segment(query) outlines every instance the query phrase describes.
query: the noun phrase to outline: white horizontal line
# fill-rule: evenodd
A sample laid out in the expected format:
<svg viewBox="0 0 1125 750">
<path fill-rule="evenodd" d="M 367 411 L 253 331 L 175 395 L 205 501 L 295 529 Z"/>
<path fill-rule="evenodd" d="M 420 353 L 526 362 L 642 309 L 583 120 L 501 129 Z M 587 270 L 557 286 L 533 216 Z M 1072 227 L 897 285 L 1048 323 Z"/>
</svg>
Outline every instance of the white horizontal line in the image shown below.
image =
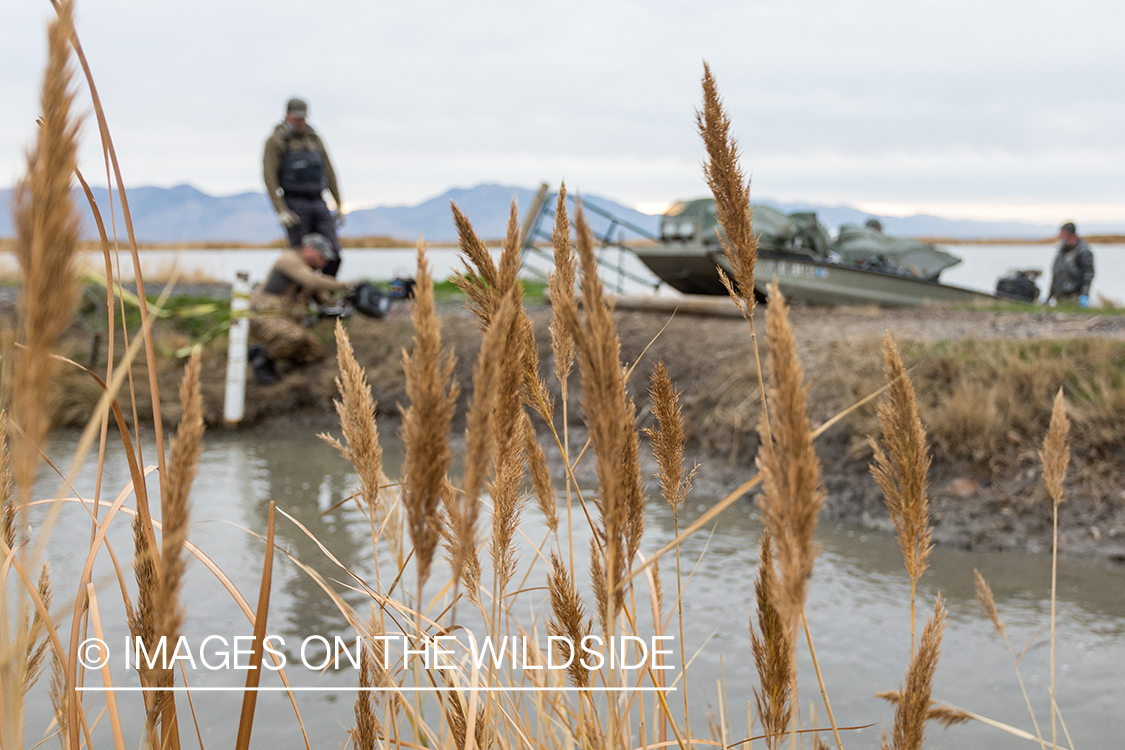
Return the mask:
<svg viewBox="0 0 1125 750">
<path fill-rule="evenodd" d="M 74 689 L 78 692 L 433 692 L 437 693 L 458 691 L 473 692 L 589 692 L 606 693 L 629 692 L 675 692 L 678 688 L 672 687 L 663 688 L 649 687 L 593 687 L 588 688 L 566 687 L 433 687 L 291 687 L 277 686 L 248 688 L 244 687 L 181 687 L 168 688 L 152 687 L 79 687 Z"/>
</svg>

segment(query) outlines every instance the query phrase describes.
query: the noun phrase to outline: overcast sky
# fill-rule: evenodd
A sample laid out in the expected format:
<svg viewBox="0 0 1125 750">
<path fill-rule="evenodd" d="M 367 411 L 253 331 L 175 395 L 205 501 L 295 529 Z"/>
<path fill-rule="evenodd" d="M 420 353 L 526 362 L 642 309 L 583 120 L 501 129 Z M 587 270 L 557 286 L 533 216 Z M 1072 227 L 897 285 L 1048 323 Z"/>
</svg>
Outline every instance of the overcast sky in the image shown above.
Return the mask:
<svg viewBox="0 0 1125 750">
<path fill-rule="evenodd" d="M 885 215 L 929 212 L 956 218 L 1125 222 L 1125 5 L 1119 2 L 1011 0 L 766 0 L 755 2 L 573 0 L 563 3 L 497 1 L 214 0 L 174 3 L 145 0 L 78 0 L 78 29 L 105 107 L 127 186 L 191 184 L 214 195 L 261 189 L 261 146 L 293 94 L 310 101 L 310 121 L 326 140 L 348 206 L 413 204 L 452 188 L 487 182 L 533 186 L 545 180 L 649 209 L 706 192 L 699 171 L 702 149 L 693 124 L 703 60 L 710 62 L 728 106 L 757 198 L 853 205 Z M 22 172 L 23 153 L 33 137 L 49 0 L 6 0 L 0 8 L 0 185 L 11 185 Z M 83 130 L 82 168 L 92 183 L 106 183 L 92 119 Z"/>
</svg>

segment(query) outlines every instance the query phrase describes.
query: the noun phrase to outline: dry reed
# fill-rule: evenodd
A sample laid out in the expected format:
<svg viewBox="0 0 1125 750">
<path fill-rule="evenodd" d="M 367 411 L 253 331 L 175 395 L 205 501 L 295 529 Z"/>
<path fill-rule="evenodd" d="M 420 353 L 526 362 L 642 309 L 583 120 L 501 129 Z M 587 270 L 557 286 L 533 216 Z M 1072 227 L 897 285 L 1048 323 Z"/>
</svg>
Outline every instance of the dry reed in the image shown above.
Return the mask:
<svg viewBox="0 0 1125 750">
<path fill-rule="evenodd" d="M 657 428 L 646 428 L 645 432 L 649 439 L 658 466 L 662 495 L 676 514 L 691 489 L 692 471 L 685 478 L 683 467 L 685 439 L 684 421 L 680 404 L 682 393 L 673 386 L 664 363 L 660 360 L 654 369 L 650 379 L 649 393 L 652 411 L 657 420 Z"/>
<path fill-rule="evenodd" d="M 1057 745 L 1057 709 L 1055 687 L 1057 564 L 1058 556 L 1058 524 L 1059 508 L 1063 500 L 1063 487 L 1070 459 L 1070 450 L 1068 441 L 1070 422 L 1066 412 L 1066 404 L 1061 387 L 1055 397 L 1048 431 L 1039 455 L 1042 462 L 1044 483 L 1052 500 L 1052 517 L 1053 531 L 1050 622 L 1050 686 L 1052 745 Z"/>
<path fill-rule="evenodd" d="M 882 445 L 870 440 L 874 455 L 870 470 L 882 493 L 900 545 L 911 588 L 911 654 L 915 644 L 915 606 L 917 583 L 927 567 L 932 544 L 930 532 L 927 487 L 931 458 L 923 426 L 918 416 L 914 387 L 906 372 L 897 348 L 888 333 L 884 340 L 885 375 L 888 389 L 887 396 L 876 409 L 882 432 Z"/>
<path fill-rule="evenodd" d="M 591 633 L 591 624 L 586 615 L 584 605 L 565 564 L 552 551 L 550 559 L 551 563 L 548 579 L 548 588 L 553 616 L 547 625 L 551 634 L 567 638 L 571 644 L 581 644 L 583 638 Z M 568 665 L 567 672 L 573 686 L 583 688 L 590 686 L 590 671 L 582 667 L 576 658 Z"/>
<path fill-rule="evenodd" d="M 1019 666 L 1019 660 L 1016 656 L 1007 635 L 1005 626 L 1000 617 L 991 588 L 981 573 L 974 569 L 975 589 L 976 597 L 1007 649 L 1023 696 L 1031 718 L 1036 737 L 1040 739 L 1041 746 L 1043 746 L 1041 731 L 1038 724 L 1037 717 L 1026 689 Z"/>
<path fill-rule="evenodd" d="M 933 677 L 940 654 L 940 644 L 945 625 L 946 612 L 939 594 L 935 605 L 934 612 L 924 629 L 918 650 L 912 657 L 906 676 L 906 686 L 899 691 L 879 695 L 895 704 L 895 715 L 890 745 L 885 735 L 881 746 L 895 750 L 921 750 L 923 746 L 925 724 L 932 719 L 948 722 L 964 721 L 968 718 L 959 712 L 932 706 Z"/>
<path fill-rule="evenodd" d="M 25 346 L 14 365 L 10 415 L 24 436 L 12 449 L 13 473 L 22 506 L 29 500 L 32 481 L 49 424 L 53 376 L 56 366 L 50 354 L 63 330 L 70 324 L 78 292 L 73 265 L 80 227 L 70 190 L 76 162 L 78 121 L 71 114 L 73 98 L 70 42 L 73 32 L 70 0 L 59 5 L 57 17 L 48 28 L 48 58 L 40 99 L 42 112 L 36 145 L 27 157 L 27 174 L 13 192 L 13 216 L 17 237 L 15 253 L 21 268 L 22 287 L 19 301 L 20 337 Z"/>
<path fill-rule="evenodd" d="M 418 270 L 412 318 L 415 330 L 413 351 L 403 353 L 407 395 L 411 405 L 403 412 L 402 433 L 406 451 L 404 471 L 405 477 L 403 500 L 417 568 L 419 596 L 428 576 L 441 531 L 440 507 L 452 458 L 449 446 L 449 429 L 458 392 L 457 385 L 451 379 L 454 362 L 452 352 L 443 356 L 440 325 L 435 308 L 432 280 L 423 243 L 419 241 L 417 249 Z"/>
<path fill-rule="evenodd" d="M 629 528 L 630 496 L 639 476 L 639 465 L 625 463 L 631 454 L 629 432 L 635 432 L 632 407 L 625 390 L 618 337 L 611 307 L 607 301 L 598 275 L 591 234 L 580 201 L 575 216 L 584 318 L 580 323 L 575 309 L 562 308 L 564 324 L 573 332 L 582 385 L 582 401 L 591 443 L 595 453 L 598 495 L 595 501 L 601 522 L 595 533 L 602 547 L 601 556 L 593 549 L 595 589 L 601 588 L 599 596 L 600 618 L 604 629 L 608 632 L 623 601 L 623 590 L 620 586 L 626 566 L 626 538 Z"/>
<path fill-rule="evenodd" d="M 704 142 L 708 156 L 703 166 L 704 177 L 715 199 L 716 214 L 723 231 L 720 241 L 723 251 L 734 277 L 733 281 L 720 269 L 720 277 L 728 292 L 745 316 L 751 316 L 755 305 L 755 271 L 758 243 L 752 232 L 749 181 L 745 179 L 739 163 L 739 151 L 737 141 L 730 133 L 731 122 L 723 109 L 717 86 L 708 65 L 704 62 L 703 91 L 703 109 L 696 113 L 697 129 Z"/>
<path fill-rule="evenodd" d="M 545 451 L 539 443 L 534 428 L 529 417 L 524 413 L 521 423 L 525 454 L 538 508 L 543 515 L 546 525 L 551 532 L 557 534 L 559 524 L 558 503 L 552 484 Z"/>
<path fill-rule="evenodd" d="M 757 579 L 755 583 L 755 592 L 757 608 L 758 632 L 754 631 L 753 618 L 750 623 L 751 649 L 760 683 L 760 690 L 754 689 L 755 706 L 766 737 L 766 746 L 772 750 L 781 747 L 791 719 L 791 678 L 793 671 L 793 653 L 786 623 L 775 604 L 778 581 L 775 569 L 770 534 L 764 530 L 761 536 Z"/>
<path fill-rule="evenodd" d="M 556 204 L 555 215 L 556 219 L 553 234 L 553 269 L 548 276 L 548 284 L 552 309 L 552 321 L 550 327 L 555 375 L 560 385 L 563 401 L 567 399 L 569 378 L 574 360 L 574 345 L 573 334 L 566 324 L 562 310 L 567 307 L 573 308 L 575 304 L 575 289 L 577 268 L 570 236 L 570 228 L 566 203 L 566 188 L 564 183 L 560 188 Z"/>
<path fill-rule="evenodd" d="M 795 629 L 800 620 L 806 595 L 807 585 L 819 547 L 814 540 L 817 518 L 825 495 L 820 478 L 820 465 L 814 450 L 807 410 L 807 392 L 784 297 L 774 282 L 770 287 L 770 304 L 767 309 L 770 385 L 768 391 L 770 410 L 773 415 L 771 430 L 763 417 L 760 427 L 762 444 L 757 461 L 762 477 L 763 490 L 758 500 L 763 522 L 777 548 L 779 574 L 777 607 L 790 627 Z"/>
<path fill-rule="evenodd" d="M 162 494 L 162 552 L 158 632 L 172 642 L 178 638 L 183 616 L 183 606 L 179 599 L 185 566 L 184 551 L 190 514 L 188 498 L 197 469 L 204 429 L 202 398 L 200 387 L 201 353 L 197 348 L 191 356 L 185 370 L 180 390 L 182 418 L 174 441 L 168 466 L 169 486 Z"/>
<path fill-rule="evenodd" d="M 338 319 L 334 328 L 339 374 L 335 381 L 340 398 L 333 401 L 340 422 L 344 443 L 323 432 L 319 437 L 337 449 L 352 465 L 360 478 L 360 494 L 376 523 L 384 517 L 387 510 L 380 498 L 380 490 L 383 484 L 382 453 L 376 419 L 376 406 L 366 374 L 356 359 L 350 338 Z"/>
</svg>

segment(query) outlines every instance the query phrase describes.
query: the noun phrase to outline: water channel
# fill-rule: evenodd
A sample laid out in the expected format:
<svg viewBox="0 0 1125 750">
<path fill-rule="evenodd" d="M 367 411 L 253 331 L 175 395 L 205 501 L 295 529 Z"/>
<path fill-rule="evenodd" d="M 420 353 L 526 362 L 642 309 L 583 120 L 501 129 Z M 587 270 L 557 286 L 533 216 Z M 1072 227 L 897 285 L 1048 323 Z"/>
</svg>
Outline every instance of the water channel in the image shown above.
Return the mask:
<svg viewBox="0 0 1125 750">
<path fill-rule="evenodd" d="M 192 494 L 192 539 L 227 574 L 253 606 L 261 574 L 267 511 L 270 500 L 304 525 L 345 567 L 372 581 L 375 567 L 367 525 L 354 503 L 343 503 L 357 481 L 348 464 L 307 427 L 288 426 L 237 433 L 209 432 Z M 902 684 L 909 653 L 909 587 L 896 540 L 846 523 L 820 527 L 821 551 L 811 581 L 807 611 L 834 711 L 841 725 L 878 724 L 845 735 L 845 747 L 878 747 L 881 724 L 890 725 L 893 709 L 872 695 Z M 1031 724 L 1008 654 L 974 598 L 973 568 L 989 578 L 1016 652 L 1032 642 L 1020 666 L 1041 725 L 1049 734 L 1048 691 L 1050 556 L 1011 552 L 996 554 L 937 548 L 919 588 L 919 630 L 939 591 L 950 613 L 933 695 L 969 710 L 1031 731 Z M 726 711 L 733 738 L 746 736 L 746 704 L 756 683 L 747 634 L 760 527 L 748 500 L 725 511 L 718 524 L 689 539 L 681 548 L 685 569 L 697 568 L 684 593 L 686 651 L 696 657 L 677 687 L 689 693 L 695 734 L 708 737 L 705 713 L 717 714 L 717 680 L 725 680 Z M 1125 734 L 1125 567 L 1102 561 L 1063 558 L 1059 565 L 1057 699 L 1077 748 L 1116 748 Z M 334 603 L 306 574 L 279 552 L 274 570 L 268 632 L 284 636 L 291 660 L 297 644 L 309 635 L 352 636 Z M 333 690 L 297 692 L 296 699 L 314 747 L 337 747 L 353 722 L 354 670 L 314 672 L 291 663 L 287 670 L 293 685 Z M 251 626 L 210 572 L 193 560 L 185 582 L 185 633 L 196 646 L 208 635 L 250 635 Z M 50 536 L 49 552 L 57 607 L 67 618 L 90 535 L 89 515 L 80 505 L 64 508 Z M 195 692 L 191 697 L 205 747 L 232 747 L 241 697 L 237 693 Z M 278 517 L 278 548 L 320 571 L 351 604 L 366 612 L 365 598 L 341 583 L 346 577 L 292 521 Z M 294 713 L 283 693 L 262 693 L 252 747 L 301 747 Z M 928 745 L 950 748 L 1030 748 L 1036 745 L 975 722 L 947 730 L 931 725 Z M 94 573 L 108 643 L 117 651 L 126 637 L 120 592 L 104 549 Z M 654 491 L 646 512 L 647 529 L 642 551 L 646 556 L 673 537 L 672 513 Z M 52 718 L 44 678 L 29 697 L 26 745 L 35 743 Z M 103 500 L 111 500 L 130 481 L 121 450 L 111 437 L 103 481 Z M 540 515 L 531 504 L 524 512 L 520 576 L 546 532 Z M 196 687 L 233 687 L 243 684 L 244 671 L 200 669 L 188 681 Z M 129 520 L 119 515 L 108 538 L 121 565 L 128 566 L 132 547 Z M 543 613 L 542 564 L 525 585 L 518 611 Z M 140 696 L 119 693 L 129 747 L 138 742 Z M 800 670 L 802 713 L 820 699 L 803 643 Z M 680 513 L 683 524 L 704 512 L 714 498 L 692 495 Z M 93 494 L 94 461 L 88 458 L 73 487 L 84 497 Z M 138 681 L 115 654 L 111 663 L 115 685 L 136 687 Z M 50 450 L 65 466 L 75 447 L 76 436 L 63 434 Z M 666 609 L 675 598 L 674 567 L 669 557 L 663 567 Z M 590 535 L 575 516 L 577 560 L 585 560 Z M 36 497 L 54 496 L 59 479 L 43 471 Z M 182 694 L 178 697 L 182 727 L 192 736 L 192 718 Z M 105 705 L 102 695 L 86 694 L 92 717 Z M 426 595 L 437 593 L 445 567 L 439 563 Z M 110 741 L 105 719 L 94 733 L 104 747 Z M 393 477 L 397 460 L 391 439 L 386 460 Z M 264 673 L 262 685 L 280 686 L 276 672 Z M 378 560 L 385 573 L 392 563 L 384 546 Z M 150 440 L 146 441 L 145 463 L 156 463 Z M 45 514 L 37 509 L 30 521 L 37 528 Z M 149 480 L 155 508 L 158 481 Z M 89 674 L 86 685 L 100 685 L 97 675 Z M 679 693 L 669 703 L 683 705 Z"/>
</svg>

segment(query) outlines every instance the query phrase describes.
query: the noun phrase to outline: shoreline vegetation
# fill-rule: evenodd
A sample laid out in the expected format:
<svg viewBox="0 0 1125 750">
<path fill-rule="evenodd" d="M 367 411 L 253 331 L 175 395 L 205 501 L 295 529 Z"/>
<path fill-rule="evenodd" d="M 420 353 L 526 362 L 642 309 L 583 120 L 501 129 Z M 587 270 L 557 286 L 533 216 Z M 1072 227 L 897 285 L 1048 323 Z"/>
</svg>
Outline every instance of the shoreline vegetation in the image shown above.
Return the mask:
<svg viewBox="0 0 1125 750">
<path fill-rule="evenodd" d="M 211 250 L 272 249 L 285 247 L 285 241 L 281 238 L 268 242 L 249 243 L 243 242 L 203 241 L 169 242 L 136 242 L 136 248 L 140 251 L 155 250 Z M 1049 245 L 1058 243 L 1057 237 L 1025 238 L 971 238 L 918 236 L 910 239 L 937 245 Z M 357 237 L 340 235 L 341 248 L 350 249 L 411 249 L 415 247 L 415 240 L 379 235 Z M 1084 240 L 1092 244 L 1125 244 L 1125 235 L 1083 235 Z M 82 240 L 77 243 L 78 250 L 85 252 L 102 252 L 102 243 L 96 240 Z M 0 253 L 9 253 L 15 251 L 17 241 L 13 238 L 0 238 Z M 455 242 L 442 243 L 427 243 L 429 247 L 438 248 L 457 247 Z M 483 240 L 490 247 L 498 248 L 503 243 L 502 239 Z M 628 246 L 643 246 L 652 244 L 647 240 L 627 241 Z M 537 242 L 536 247 L 549 248 L 547 243 Z"/>
<path fill-rule="evenodd" d="M 817 521 L 842 500 L 861 504 L 895 531 L 911 587 L 902 600 L 898 649 L 888 642 L 883 659 L 901 659 L 905 680 L 871 697 L 894 706 L 881 747 L 920 750 L 938 729 L 971 722 L 979 732 L 1001 731 L 1043 747 L 1075 747 L 1055 690 L 1056 605 L 1057 552 L 1079 538 L 1112 538 L 1121 523 L 1125 396 L 1119 318 L 988 314 L 949 310 L 944 317 L 974 334 L 954 337 L 890 335 L 871 311 L 792 311 L 774 284 L 765 310 L 753 297 L 757 245 L 750 227 L 749 187 L 714 78 L 705 63 L 698 123 L 731 275 L 725 285 L 744 319 L 715 321 L 614 311 L 597 276 L 594 242 L 579 202 L 571 229 L 563 187 L 557 205 L 549 308 L 529 303 L 519 279 L 518 214 L 514 203 L 499 262 L 454 205 L 465 270 L 455 281 L 465 305 L 438 305 L 422 242 L 417 245 L 417 295 L 404 314 L 321 327 L 337 358 L 250 394 L 260 417 L 331 404 L 339 420 L 319 436 L 349 460 L 358 478 L 353 497 L 376 568 L 366 580 L 337 561 L 323 570 L 291 558 L 339 609 L 361 651 L 353 724 L 337 737 L 309 737 L 290 683 L 292 731 L 306 747 L 575 748 L 590 750 L 711 746 L 779 749 L 806 740 L 815 750 L 859 742 L 858 726 L 837 722 L 830 696 L 849 676 L 821 673 L 809 616 L 820 604 L 808 585 L 818 560 Z M 275 559 L 291 553 L 274 535 L 280 523 L 313 535 L 271 501 L 263 528 L 246 529 L 247 549 L 262 541 L 260 593 L 253 605 L 207 556 L 207 525 L 192 526 L 191 488 L 198 473 L 222 361 L 221 307 L 127 305 L 114 283 L 85 301 L 75 275 L 78 223 L 70 187 L 79 172 L 72 63 L 81 64 L 107 155 L 123 192 L 116 153 L 71 16 L 71 0 L 60 0 L 50 27 L 40 126 L 14 205 L 22 279 L 14 329 L 4 335 L 0 432 L 0 607 L 0 746 L 20 750 L 39 736 L 68 750 L 97 746 L 179 749 L 237 724 L 236 750 L 249 750 L 264 669 Z M 1032 732 L 956 707 L 934 689 L 947 616 L 941 594 L 921 585 L 932 545 L 966 511 L 988 521 L 983 540 L 1043 532 L 1050 552 L 1049 685 L 1024 684 L 1013 654 L 1014 682 L 1025 695 Z M 744 664 L 751 652 L 759 687 L 732 697 L 719 679 L 717 719 L 710 699 L 673 682 L 689 670 L 680 591 L 715 562 L 681 560 L 679 545 L 750 496 L 762 524 L 750 632 L 727 656 Z M 84 637 L 124 628 L 152 654 L 160 643 L 177 643 L 194 614 L 185 575 L 192 561 L 238 604 L 252 634 L 241 702 L 195 703 L 181 692 L 196 676 L 152 660 L 126 676 L 145 692 L 116 694 L 109 661 L 91 661 Z M 468 626 L 493 637 L 538 631 L 576 642 L 681 637 L 663 663 L 631 675 L 618 666 L 596 674 L 471 664 Z M 54 418 L 69 407 L 85 429 L 72 465 L 99 444 L 97 481 L 81 495 L 63 484 L 56 499 L 32 496 Z M 452 634 L 450 667 L 389 668 L 385 635 L 401 628 L 406 650 Z M 405 453 L 402 477 L 385 476 L 377 416 L 397 411 Z M 687 462 L 689 441 L 728 458 L 738 483 L 707 479 Z M 74 581 L 51 579 L 51 544 L 82 545 L 86 563 Z M 645 533 L 647 502 L 670 506 L 676 538 L 656 550 Z M 725 489 L 705 514 L 682 528 L 679 507 L 707 480 Z M 119 440 L 129 461 L 126 487 L 102 487 L 105 445 Z M 546 536 L 521 544 L 521 514 L 532 502 L 546 519 Z M 49 539 L 61 513 L 89 516 L 89 535 Z M 985 579 L 977 575 L 978 598 L 1006 645 L 1005 628 Z M 25 727 L 25 702 L 49 700 L 50 726 Z M 128 524 L 132 549 L 107 541 L 109 528 Z M 641 471 L 651 450 L 660 491 L 649 491 Z M 1013 337 L 1030 319 L 1055 336 Z M 728 720 L 747 707 L 746 737 Z M 141 456 L 141 433 L 152 434 L 156 447 Z M 915 316 L 920 329 L 936 316 L 928 309 Z M 817 687 L 797 663 L 808 657 Z M 136 296 L 149 298 L 139 274 Z"/>
</svg>

